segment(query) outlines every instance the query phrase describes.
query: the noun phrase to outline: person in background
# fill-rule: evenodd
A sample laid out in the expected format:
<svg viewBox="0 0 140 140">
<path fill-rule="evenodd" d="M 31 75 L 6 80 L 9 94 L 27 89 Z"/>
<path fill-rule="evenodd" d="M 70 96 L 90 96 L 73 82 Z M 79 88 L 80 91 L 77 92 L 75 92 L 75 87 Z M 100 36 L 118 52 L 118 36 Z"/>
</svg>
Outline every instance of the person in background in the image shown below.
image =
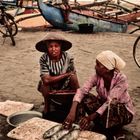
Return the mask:
<svg viewBox="0 0 140 140">
<path fill-rule="evenodd" d="M 68 113 L 71 106 L 72 100 L 75 92 L 78 87 L 79 89 L 79 83 L 77 78 L 76 71 L 74 64 L 74 58 L 70 56 L 68 52 L 65 51 L 69 50 L 72 46 L 72 43 L 59 34 L 53 33 L 48 33 L 43 40 L 39 41 L 35 46 L 38 51 L 43 52 L 43 54 L 40 59 L 40 73 L 41 81 L 39 81 L 38 89 L 42 94 L 44 98 L 44 104 L 45 102 L 43 113 L 43 118 L 58 122 L 63 122 Z M 59 96 L 59 92 L 62 93 L 64 92 L 65 94 L 60 94 Z M 66 94 L 67 92 L 70 94 Z"/>
<path fill-rule="evenodd" d="M 128 92 L 128 87 L 127 78 L 120 70 L 124 68 L 126 63 L 117 55 L 113 52 L 109 50 L 105 51 L 104 51 L 97 55 L 96 59 L 96 63 L 95 67 L 96 73 L 91 76 L 88 81 L 86 81 L 82 87 L 78 89 L 73 99 L 73 103 L 69 113 L 64 122 L 63 123 L 64 128 L 69 129 L 76 118 L 76 114 L 78 105 L 81 104 L 88 115 L 86 115 L 80 119 L 79 124 L 81 129 L 84 130 L 91 130 L 95 131 L 96 130 L 106 135 L 109 140 L 116 140 L 125 139 L 125 135 L 121 131 L 123 126 L 128 124 L 131 123 L 132 119 L 133 119 L 134 111 L 133 107 L 132 100 Z M 96 87 L 97 95 L 98 96 L 92 95 L 94 94 L 89 93 L 90 91 L 93 87 Z M 94 124 L 93 128 L 89 128 L 93 125 L 90 124 Z"/>
<path fill-rule="evenodd" d="M 64 23 L 69 24 L 73 24 L 73 22 L 69 20 L 69 16 L 71 9 L 70 5 L 69 4 L 69 0 L 48 0 L 47 2 L 52 5 L 57 6 L 59 7 L 63 17 L 64 21 Z"/>
<path fill-rule="evenodd" d="M 72 21 L 69 20 L 69 16 L 71 8 L 69 4 L 69 0 L 62 0 L 62 5 L 60 7 L 62 8 L 61 12 L 62 12 L 64 18 L 64 22 L 68 24 L 73 24 Z"/>
</svg>

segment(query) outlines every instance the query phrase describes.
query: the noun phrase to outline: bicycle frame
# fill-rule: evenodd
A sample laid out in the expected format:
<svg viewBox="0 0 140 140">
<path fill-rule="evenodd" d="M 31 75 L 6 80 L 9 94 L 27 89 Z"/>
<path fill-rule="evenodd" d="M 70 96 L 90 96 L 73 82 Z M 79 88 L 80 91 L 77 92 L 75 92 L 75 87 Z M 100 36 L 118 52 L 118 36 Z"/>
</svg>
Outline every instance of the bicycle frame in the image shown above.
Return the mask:
<svg viewBox="0 0 140 140">
<path fill-rule="evenodd" d="M 3 35 L 4 39 L 6 37 L 10 37 L 12 41 L 13 47 L 15 44 L 14 35 L 16 35 L 18 30 L 16 23 L 14 21 L 14 17 L 8 13 L 6 13 L 4 9 L 6 8 L 2 5 L 0 5 L 1 14 L 0 15 L 1 16 L 0 23 L 1 27 L 0 31 Z M 4 30 L 2 30 L 3 27 Z M 14 28 L 15 30 L 16 31 L 13 30 Z"/>
</svg>

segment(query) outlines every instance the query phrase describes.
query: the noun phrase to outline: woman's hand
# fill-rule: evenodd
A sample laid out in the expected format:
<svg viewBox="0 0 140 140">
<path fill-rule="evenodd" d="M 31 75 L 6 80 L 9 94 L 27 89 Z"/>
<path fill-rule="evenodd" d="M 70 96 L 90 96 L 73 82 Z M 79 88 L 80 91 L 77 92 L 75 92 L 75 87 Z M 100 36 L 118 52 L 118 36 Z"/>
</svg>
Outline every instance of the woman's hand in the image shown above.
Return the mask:
<svg viewBox="0 0 140 140">
<path fill-rule="evenodd" d="M 82 120 L 79 121 L 80 129 L 83 130 L 84 130 L 88 129 L 90 125 L 90 120 L 91 122 L 89 115 L 87 118 L 86 116 L 80 119 Z"/>
<path fill-rule="evenodd" d="M 75 120 L 76 116 L 76 111 L 78 103 L 79 102 L 75 102 L 75 100 L 72 104 L 72 106 L 69 113 L 63 123 L 63 127 L 66 129 L 70 129 L 72 125 L 72 124 Z"/>
<path fill-rule="evenodd" d="M 72 71 L 67 73 L 69 75 L 67 76 L 72 76 L 76 74 L 76 71 Z"/>
<path fill-rule="evenodd" d="M 81 130 L 85 130 L 90 128 L 91 121 L 95 121 L 94 120 L 98 115 L 99 117 L 99 114 L 95 112 L 95 113 L 92 114 L 88 116 L 83 117 L 79 122 L 80 128 Z"/>
<path fill-rule="evenodd" d="M 118 98 L 113 98 L 111 102 L 112 105 L 117 105 L 119 103 L 117 99 Z"/>
<path fill-rule="evenodd" d="M 63 128 L 68 129 L 70 129 L 71 128 L 73 123 L 75 120 L 75 113 L 69 113 L 67 117 L 63 123 Z"/>
</svg>

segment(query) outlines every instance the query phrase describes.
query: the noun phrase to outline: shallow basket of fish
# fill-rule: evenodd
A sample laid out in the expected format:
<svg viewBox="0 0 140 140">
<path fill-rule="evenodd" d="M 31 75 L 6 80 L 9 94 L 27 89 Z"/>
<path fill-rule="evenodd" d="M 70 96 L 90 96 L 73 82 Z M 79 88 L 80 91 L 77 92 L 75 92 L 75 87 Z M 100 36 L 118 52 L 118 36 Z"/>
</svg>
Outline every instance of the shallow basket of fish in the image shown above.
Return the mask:
<svg viewBox="0 0 140 140">
<path fill-rule="evenodd" d="M 82 33 L 93 33 L 94 25 L 92 24 L 88 24 L 84 23 L 86 24 L 81 24 L 77 25 L 79 26 L 79 32 Z"/>
<path fill-rule="evenodd" d="M 20 124 L 32 118 L 37 117 L 42 118 L 42 113 L 35 111 L 20 111 L 22 112 L 17 112 L 7 117 L 7 120 L 8 124 L 14 127 L 16 127 Z"/>
</svg>

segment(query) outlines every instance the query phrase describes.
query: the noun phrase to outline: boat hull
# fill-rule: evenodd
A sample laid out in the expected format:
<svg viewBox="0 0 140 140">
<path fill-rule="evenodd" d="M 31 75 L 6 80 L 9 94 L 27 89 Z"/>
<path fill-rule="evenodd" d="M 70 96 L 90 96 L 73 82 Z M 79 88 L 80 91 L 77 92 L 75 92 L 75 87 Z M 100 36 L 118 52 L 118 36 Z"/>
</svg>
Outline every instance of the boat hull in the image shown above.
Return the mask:
<svg viewBox="0 0 140 140">
<path fill-rule="evenodd" d="M 96 18 L 92 16 L 85 15 L 83 14 L 77 13 L 73 11 L 70 12 L 69 17 L 70 21 L 74 22 L 72 23 L 74 24 L 67 24 L 65 23 L 62 15 L 62 10 L 61 12 L 60 8 L 55 7 L 52 5 L 43 3 L 42 0 L 38 0 L 38 6 L 40 10 L 41 13 L 45 19 L 46 20 L 52 25 L 58 28 L 66 30 L 72 30 L 79 31 L 79 24 L 93 24 L 93 32 L 121 32 L 119 33 L 126 32 L 127 30 L 127 23 L 124 22 L 124 23 L 109 21 L 106 19 Z"/>
</svg>

